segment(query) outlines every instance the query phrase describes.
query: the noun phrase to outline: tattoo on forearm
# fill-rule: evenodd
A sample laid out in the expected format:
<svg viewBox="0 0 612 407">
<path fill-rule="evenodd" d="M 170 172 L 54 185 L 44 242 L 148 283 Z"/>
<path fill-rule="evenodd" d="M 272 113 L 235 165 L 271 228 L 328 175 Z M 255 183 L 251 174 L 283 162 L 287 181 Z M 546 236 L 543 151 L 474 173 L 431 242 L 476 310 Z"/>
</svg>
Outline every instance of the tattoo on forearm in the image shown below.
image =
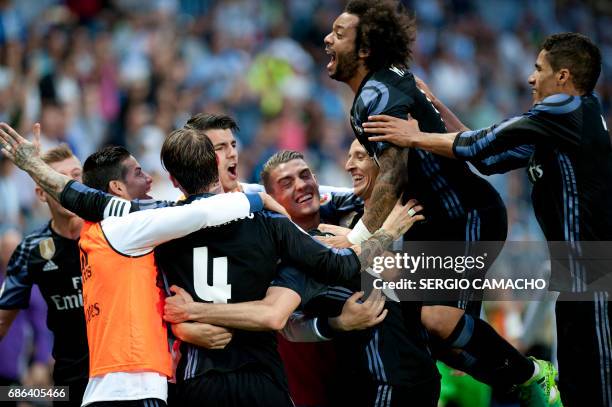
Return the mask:
<svg viewBox="0 0 612 407">
<path fill-rule="evenodd" d="M 383 230 L 377 230 L 369 239 L 362 243 L 361 248 L 361 252 L 358 256 L 361 266 L 361 270 L 362 272 L 370 266 L 373 262 L 375 257 L 381 256 L 392 244 L 394 240 L 392 236 Z"/>
<path fill-rule="evenodd" d="M 27 163 L 22 163 L 22 165 L 16 162 L 19 167 L 25 169 L 36 183 L 46 192 L 59 202 L 60 195 L 64 188 L 71 179 L 71 178 L 57 172 L 50 167 L 39 158 L 30 158 Z"/>
<path fill-rule="evenodd" d="M 390 147 L 379 157 L 380 170 L 372 194 L 371 200 L 373 204 L 365 213 L 363 217 L 363 221 L 369 232 L 378 230 L 382 225 L 386 218 L 393 208 L 398 198 L 397 191 L 397 186 L 400 181 L 402 173 L 407 171 L 407 151 L 397 147 Z"/>
</svg>

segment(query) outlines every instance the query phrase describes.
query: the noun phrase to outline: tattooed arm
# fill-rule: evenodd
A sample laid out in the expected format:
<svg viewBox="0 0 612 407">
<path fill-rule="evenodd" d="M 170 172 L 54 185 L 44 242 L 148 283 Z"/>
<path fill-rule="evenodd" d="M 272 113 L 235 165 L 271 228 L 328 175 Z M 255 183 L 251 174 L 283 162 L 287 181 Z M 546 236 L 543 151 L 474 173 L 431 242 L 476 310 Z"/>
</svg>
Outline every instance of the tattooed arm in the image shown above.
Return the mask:
<svg viewBox="0 0 612 407">
<path fill-rule="evenodd" d="M 397 193 L 398 185 L 407 171 L 407 155 L 408 151 L 397 147 L 393 146 L 386 149 L 381 155 L 379 159 L 380 170 L 372 193 L 371 200 L 373 204 L 365 213 L 362 220 L 369 232 L 377 231 L 381 226 L 391 211 L 398 198 Z"/>
<path fill-rule="evenodd" d="M 395 206 L 383 224 L 381 229 L 371 236 L 367 241 L 363 243 L 359 254 L 350 249 L 333 249 L 324 245 L 299 229 L 285 218 L 271 218 L 271 231 L 275 240 L 279 245 L 279 251 L 281 258 L 323 284 L 334 285 L 350 282 L 357 274 L 370 266 L 375 257 L 383 255 L 384 251 L 390 247 L 394 240 L 406 232 L 416 221 L 423 220 L 423 216 L 418 213 L 423 208 L 414 200 L 410 200 L 404 206 L 396 199 Z"/>
<path fill-rule="evenodd" d="M 39 156 L 38 146 L 34 143 L 30 142 L 17 133 L 15 130 L 5 123 L 0 123 L 0 138 L 4 155 L 12 161 L 17 166 L 28 173 L 37 184 L 46 192 L 59 202 L 60 193 L 72 178 L 59 173 L 46 164 Z M 40 127 L 35 125 L 35 137 L 39 137 Z"/>
</svg>

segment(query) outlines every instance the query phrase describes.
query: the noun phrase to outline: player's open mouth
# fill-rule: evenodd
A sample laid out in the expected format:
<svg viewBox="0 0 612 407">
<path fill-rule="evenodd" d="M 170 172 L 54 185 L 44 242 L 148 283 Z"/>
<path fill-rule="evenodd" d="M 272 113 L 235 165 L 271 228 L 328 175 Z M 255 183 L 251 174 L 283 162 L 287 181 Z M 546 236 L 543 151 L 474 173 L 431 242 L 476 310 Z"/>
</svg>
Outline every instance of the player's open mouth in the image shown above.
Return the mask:
<svg viewBox="0 0 612 407">
<path fill-rule="evenodd" d="M 335 52 L 330 49 L 326 48 L 326 54 L 330 56 L 330 61 L 325 68 L 330 69 L 332 68 L 336 61 L 336 56 Z"/>
<path fill-rule="evenodd" d="M 229 175 L 233 178 L 237 178 L 237 164 L 231 164 L 227 169 Z"/>
<path fill-rule="evenodd" d="M 311 194 L 307 194 L 302 196 L 297 199 L 296 200 L 297 203 L 300 204 L 306 203 L 311 201 L 313 197 L 313 195 Z"/>
</svg>

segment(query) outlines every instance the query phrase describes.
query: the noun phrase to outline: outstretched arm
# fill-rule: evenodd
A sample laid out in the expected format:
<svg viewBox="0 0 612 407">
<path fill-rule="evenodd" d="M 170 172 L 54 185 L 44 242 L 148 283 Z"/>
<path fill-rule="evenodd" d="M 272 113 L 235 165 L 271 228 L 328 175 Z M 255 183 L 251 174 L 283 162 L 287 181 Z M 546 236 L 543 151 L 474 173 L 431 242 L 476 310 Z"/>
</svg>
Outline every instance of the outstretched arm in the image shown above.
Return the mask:
<svg viewBox="0 0 612 407">
<path fill-rule="evenodd" d="M 300 296 L 292 290 L 282 287 L 270 287 L 263 300 L 231 304 L 218 304 L 194 302 L 189 294 L 180 287 L 173 286 L 169 289 L 177 295 L 166 298 L 164 310 L 164 318 L 167 322 L 176 323 L 187 321 L 195 321 L 239 329 L 248 330 L 279 330 L 283 328 L 292 312 L 296 309 L 300 302 Z"/>
<path fill-rule="evenodd" d="M 425 218 L 417 213 L 423 208 L 413 200 L 408 201 L 404 206 L 396 200 L 396 204 L 379 231 L 375 233 L 355 251 L 350 249 L 331 249 L 298 228 L 292 223 L 283 218 L 273 218 L 272 229 L 276 241 L 280 242 L 280 252 L 283 260 L 299 269 L 319 282 L 330 285 L 342 284 L 349 281 L 372 264 L 374 258 L 383 254 L 399 236 L 403 235 L 415 222 Z"/>
<path fill-rule="evenodd" d="M 453 144 L 458 133 L 425 133 L 420 131 L 417 120 L 412 119 L 406 120 L 384 115 L 369 116 L 369 121 L 363 124 L 364 132 L 371 134 L 369 141 L 385 141 L 401 147 L 418 148 L 443 156 L 451 158 L 456 158 L 453 149 Z"/>
</svg>

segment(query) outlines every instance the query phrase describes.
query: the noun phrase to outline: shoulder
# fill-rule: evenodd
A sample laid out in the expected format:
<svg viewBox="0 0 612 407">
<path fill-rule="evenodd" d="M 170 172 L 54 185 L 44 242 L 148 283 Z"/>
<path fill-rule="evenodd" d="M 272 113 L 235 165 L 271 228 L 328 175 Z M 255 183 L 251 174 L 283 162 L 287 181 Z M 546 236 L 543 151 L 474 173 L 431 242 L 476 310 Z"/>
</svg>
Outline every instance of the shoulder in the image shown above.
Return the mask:
<svg viewBox="0 0 612 407">
<path fill-rule="evenodd" d="M 414 77 L 409 71 L 394 67 L 390 67 L 375 72 L 366 82 L 361 89 L 357 98 L 357 107 L 367 108 L 369 114 L 378 114 L 383 112 L 391 106 L 412 98 L 413 93 L 416 88 Z"/>
<path fill-rule="evenodd" d="M 566 114 L 570 113 L 578 109 L 582 104 L 582 97 L 563 94 L 556 94 L 547 97 L 540 102 L 534 105 L 531 111 L 536 114 L 541 113 L 545 113 L 557 115 Z"/>
<path fill-rule="evenodd" d="M 37 246 L 43 245 L 47 242 L 52 242 L 56 240 L 48 224 L 44 226 L 27 235 L 22 241 L 19 247 L 23 249 L 31 249 Z"/>
<path fill-rule="evenodd" d="M 26 266 L 32 257 L 33 256 L 41 258 L 50 258 L 55 254 L 56 246 L 55 241 L 48 224 L 29 234 L 22 240 L 13 253 L 8 268 L 12 268 Z"/>
<path fill-rule="evenodd" d="M 259 184 L 247 183 L 240 183 L 243 192 L 247 193 L 264 192 L 265 192 L 263 185 Z"/>
</svg>

